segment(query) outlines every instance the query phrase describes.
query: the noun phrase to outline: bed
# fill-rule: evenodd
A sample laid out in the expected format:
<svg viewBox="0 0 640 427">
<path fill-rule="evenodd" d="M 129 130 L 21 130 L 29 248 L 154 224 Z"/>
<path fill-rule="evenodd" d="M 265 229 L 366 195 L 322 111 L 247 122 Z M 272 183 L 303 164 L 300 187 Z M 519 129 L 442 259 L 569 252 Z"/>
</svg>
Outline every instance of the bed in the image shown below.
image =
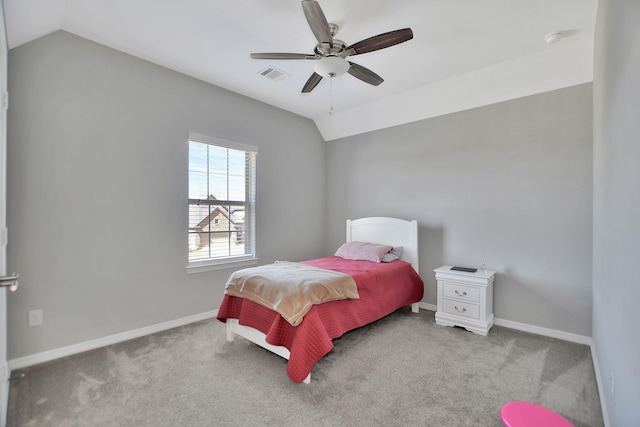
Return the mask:
<svg viewBox="0 0 640 427">
<path fill-rule="evenodd" d="M 402 248 L 400 258 L 392 262 L 376 262 L 347 259 L 335 255 L 328 257 L 305 261 L 300 263 L 316 268 L 339 272 L 351 276 L 357 284 L 359 299 L 341 299 L 310 306 L 300 323 L 294 326 L 279 313 L 266 306 L 242 297 L 225 294 L 217 315 L 218 320 L 226 323 L 226 339 L 231 342 L 237 334 L 288 360 L 286 371 L 291 381 L 309 383 L 311 370 L 316 363 L 333 348 L 332 340 L 347 332 L 378 320 L 403 307 L 410 306 L 413 312 L 418 312 L 418 304 L 424 294 L 424 285 L 419 275 L 418 258 L 417 222 L 385 217 L 371 217 L 346 221 L 346 242 L 366 242 Z"/>
</svg>

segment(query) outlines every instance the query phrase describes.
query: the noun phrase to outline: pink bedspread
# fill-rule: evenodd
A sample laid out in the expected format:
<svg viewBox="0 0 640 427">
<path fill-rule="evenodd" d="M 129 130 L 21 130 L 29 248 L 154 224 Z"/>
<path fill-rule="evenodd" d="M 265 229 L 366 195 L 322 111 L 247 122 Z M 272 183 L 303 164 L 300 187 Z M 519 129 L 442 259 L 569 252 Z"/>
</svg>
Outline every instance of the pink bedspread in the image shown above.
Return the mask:
<svg viewBox="0 0 640 427">
<path fill-rule="evenodd" d="M 295 327 L 288 323 L 277 313 L 251 301 L 225 295 L 216 318 L 224 322 L 229 318 L 238 318 L 240 324 L 252 327 L 266 334 L 266 341 L 271 344 L 285 347 L 291 352 L 286 371 L 291 381 L 302 382 L 311 371 L 316 362 L 333 348 L 331 339 L 339 337 L 346 332 L 375 321 L 402 307 L 422 300 L 424 289 L 423 282 L 411 265 L 403 261 L 396 261 L 389 263 L 376 263 L 365 261 L 355 261 L 333 256 L 304 262 L 317 267 L 343 272 L 353 277 L 357 285 L 360 299 L 333 301 L 314 306 L 306 315 L 302 323 Z"/>
</svg>

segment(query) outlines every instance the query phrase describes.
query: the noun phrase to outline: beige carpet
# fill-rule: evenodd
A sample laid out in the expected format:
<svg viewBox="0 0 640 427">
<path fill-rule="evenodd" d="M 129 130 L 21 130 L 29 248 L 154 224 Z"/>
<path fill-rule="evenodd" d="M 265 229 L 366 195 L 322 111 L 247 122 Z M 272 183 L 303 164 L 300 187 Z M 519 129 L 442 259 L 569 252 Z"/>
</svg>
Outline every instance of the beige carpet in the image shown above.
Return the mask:
<svg viewBox="0 0 640 427">
<path fill-rule="evenodd" d="M 315 366 L 310 385 L 293 383 L 286 377 L 284 360 L 239 337 L 232 344 L 225 341 L 224 325 L 216 320 L 209 320 L 13 372 L 9 399 L 8 426 L 378 426 L 501 426 L 499 411 L 503 403 L 514 400 L 530 401 L 549 407 L 566 417 L 577 427 L 603 425 L 590 350 L 587 346 L 496 327 L 485 338 L 458 328 L 435 326 L 434 312 L 424 311 L 414 315 L 407 307 L 371 325 L 348 333 L 334 342 L 334 350 Z"/>
</svg>

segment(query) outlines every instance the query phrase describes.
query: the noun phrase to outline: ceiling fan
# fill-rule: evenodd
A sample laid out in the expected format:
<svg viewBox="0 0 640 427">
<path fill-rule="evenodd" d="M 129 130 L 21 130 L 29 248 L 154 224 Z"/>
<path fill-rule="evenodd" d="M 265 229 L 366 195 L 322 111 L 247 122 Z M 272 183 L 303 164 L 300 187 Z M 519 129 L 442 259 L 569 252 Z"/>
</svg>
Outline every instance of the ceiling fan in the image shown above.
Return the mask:
<svg viewBox="0 0 640 427">
<path fill-rule="evenodd" d="M 256 59 L 287 60 L 316 60 L 313 73 L 303 87 L 302 93 L 307 93 L 312 91 L 324 77 L 332 78 L 346 72 L 359 79 L 376 87 L 384 81 L 380 76 L 367 68 L 345 59 L 350 56 L 371 52 L 399 44 L 412 39 L 414 35 L 409 27 L 377 35 L 363 40 L 351 45 L 347 45 L 342 41 L 334 38 L 339 29 L 337 25 L 328 23 L 324 14 L 318 2 L 313 0 L 302 0 L 302 7 L 306 18 L 311 30 L 318 41 L 313 54 L 289 53 L 251 53 L 251 58 Z"/>
</svg>

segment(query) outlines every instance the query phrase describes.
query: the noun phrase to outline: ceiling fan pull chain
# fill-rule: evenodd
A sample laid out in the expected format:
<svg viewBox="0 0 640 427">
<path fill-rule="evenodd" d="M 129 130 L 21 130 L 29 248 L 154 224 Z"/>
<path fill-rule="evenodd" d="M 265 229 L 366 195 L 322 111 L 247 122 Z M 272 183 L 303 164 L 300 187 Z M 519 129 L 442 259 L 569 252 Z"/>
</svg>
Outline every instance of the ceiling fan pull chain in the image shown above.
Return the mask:
<svg viewBox="0 0 640 427">
<path fill-rule="evenodd" d="M 330 85 L 329 98 L 330 96 L 329 105 L 329 111 L 328 115 L 331 116 L 333 112 L 334 107 L 333 106 L 333 79 L 331 76 L 329 79 Z"/>
</svg>

